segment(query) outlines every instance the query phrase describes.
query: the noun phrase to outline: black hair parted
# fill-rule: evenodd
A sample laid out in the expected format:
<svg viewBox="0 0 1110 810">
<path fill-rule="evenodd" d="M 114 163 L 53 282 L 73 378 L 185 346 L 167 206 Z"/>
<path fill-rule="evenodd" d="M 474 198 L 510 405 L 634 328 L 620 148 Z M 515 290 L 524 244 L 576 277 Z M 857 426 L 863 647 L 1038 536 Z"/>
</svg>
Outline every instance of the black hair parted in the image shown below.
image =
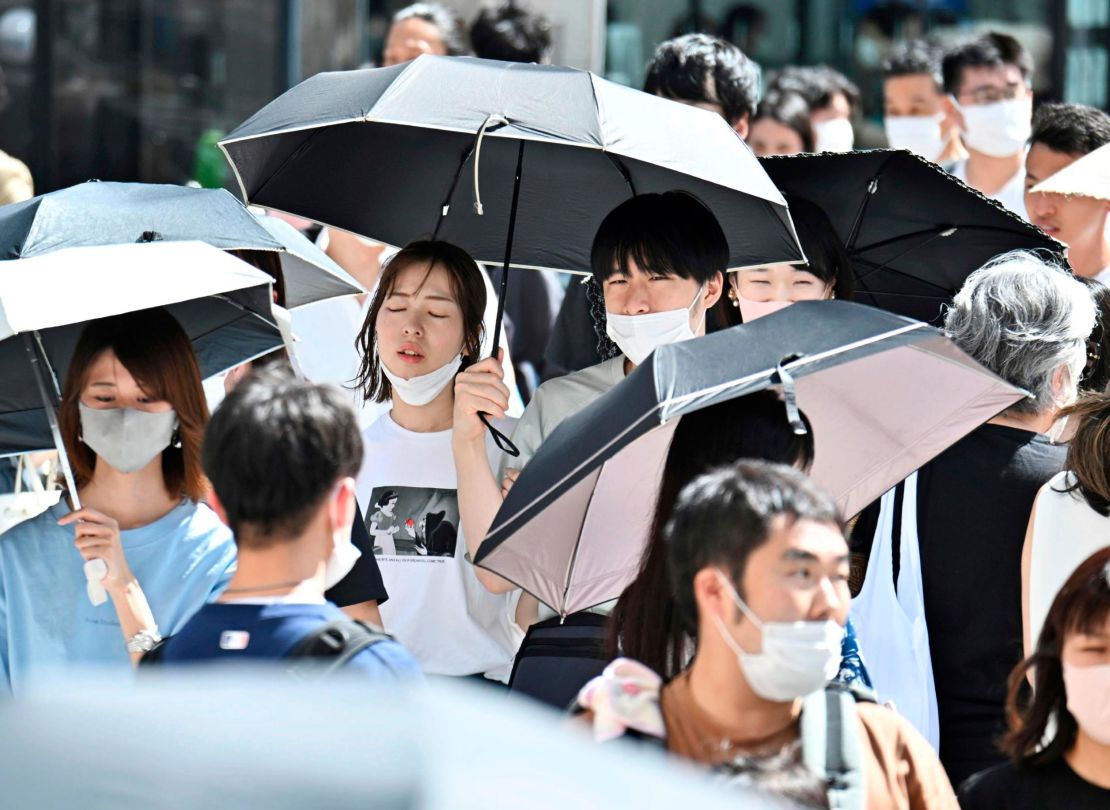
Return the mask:
<svg viewBox="0 0 1110 810">
<path fill-rule="evenodd" d="M 339 480 L 357 475 L 362 462 L 363 444 L 356 416 L 348 399 L 335 387 L 299 381 L 287 367 L 274 366 L 252 372 L 224 399 L 207 426 L 202 449 L 203 466 L 240 546 L 259 548 L 298 536 L 307 526 L 313 514 Z"/>
<path fill-rule="evenodd" d="M 711 471 L 696 478 L 681 491 L 663 534 L 667 546 L 672 588 L 679 620 L 689 633 L 696 633 L 698 617 L 693 585 L 696 573 L 707 567 L 720 567 L 731 579 L 743 596 L 743 577 L 749 556 L 769 539 L 774 519 L 784 515 L 790 523 L 805 521 L 833 525 L 843 532 L 843 524 L 835 502 L 803 473 L 785 465 L 754 461 L 741 461 Z"/>
<path fill-rule="evenodd" d="M 544 16 L 526 9 L 514 2 L 504 2 L 494 8 L 483 7 L 471 25 L 470 38 L 475 55 L 482 58 L 525 63 L 538 63 L 543 61 L 550 49 L 552 42 L 550 22 Z"/>
<path fill-rule="evenodd" d="M 745 117 L 754 115 L 759 97 L 759 68 L 737 46 L 725 40 L 707 34 L 695 33 L 668 40 L 659 45 L 648 68 L 644 89 L 648 93 L 676 100 L 717 104 L 721 106 L 725 118 L 733 127 Z"/>
<path fill-rule="evenodd" d="M 1033 71 L 1033 62 L 1031 57 L 1018 40 L 1009 35 L 996 32 L 989 32 L 980 37 L 959 43 L 948 49 L 942 57 L 942 75 L 945 92 L 952 95 L 957 95 L 961 86 L 964 69 L 980 67 L 996 68 L 1008 64 L 1017 66 L 1023 78 L 1028 83 Z"/>
<path fill-rule="evenodd" d="M 826 65 L 815 66 L 788 66 L 774 76 L 769 83 L 768 92 L 792 92 L 801 95 L 806 101 L 812 111 L 823 109 L 832 103 L 834 95 L 839 93 L 844 95 L 853 113 L 859 109 L 861 97 L 858 87 L 840 72 Z"/>
<path fill-rule="evenodd" d="M 941 51 L 934 44 L 922 39 L 916 39 L 905 43 L 885 60 L 882 67 L 884 80 L 901 76 L 926 75 L 933 79 L 939 91 L 943 88 L 943 81 L 941 66 Z"/>
<path fill-rule="evenodd" d="M 705 285 L 716 273 L 725 272 L 729 258 L 728 241 L 713 212 L 692 194 L 680 191 L 635 195 L 611 210 L 599 227 L 591 247 L 591 265 L 594 278 L 600 283 L 616 274 L 629 275 L 632 261 L 644 272 L 695 280 L 700 285 Z"/>
<path fill-rule="evenodd" d="M 1110 117 L 1105 112 L 1090 106 L 1072 103 L 1046 103 L 1039 107 L 1033 118 L 1030 144 L 1042 144 L 1052 150 L 1072 155 L 1081 155 L 1089 153 L 1110 142 Z"/>
</svg>

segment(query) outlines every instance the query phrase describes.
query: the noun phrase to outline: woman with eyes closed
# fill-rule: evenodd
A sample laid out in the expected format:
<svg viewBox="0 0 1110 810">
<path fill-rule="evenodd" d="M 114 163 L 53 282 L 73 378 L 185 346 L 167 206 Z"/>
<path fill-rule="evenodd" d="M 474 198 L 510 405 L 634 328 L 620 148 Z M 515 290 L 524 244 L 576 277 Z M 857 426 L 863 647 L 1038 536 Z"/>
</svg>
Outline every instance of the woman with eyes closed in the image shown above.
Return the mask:
<svg viewBox="0 0 1110 810">
<path fill-rule="evenodd" d="M 188 338 L 176 320 L 164 309 L 151 309 L 94 321 L 84 329 L 66 373 L 59 412 L 60 427 L 83 509 L 73 511 L 69 498 L 0 537 L 0 683 L 16 694 L 40 681 L 51 670 L 94 665 L 126 672 L 160 634 L 174 634 L 194 612 L 222 590 L 232 575 L 236 553 L 231 533 L 201 500 L 208 488 L 200 464 L 201 439 L 208 416 L 199 369 Z M 107 575 L 100 581 L 109 599 L 94 607 L 87 592 L 83 563 L 96 557 L 107 563 Z"/>
<path fill-rule="evenodd" d="M 379 566 L 391 599 L 380 607 L 384 626 L 411 651 L 427 674 L 449 676 L 475 676 L 506 682 L 521 635 L 512 622 L 517 594 L 493 594 L 480 584 L 468 559 L 459 516 L 456 472 L 452 449 L 455 374 L 479 359 L 486 294 L 479 267 L 467 253 L 453 245 L 435 240 L 410 243 L 384 267 L 359 340 L 362 362 L 357 383 L 367 401 L 392 402 L 391 410 L 364 430 L 365 462 L 356 483 L 357 498 L 369 520 Z M 491 421 L 504 435 L 512 432 L 503 410 L 491 408 Z M 487 433 L 489 464 L 495 465 L 499 452 Z"/>
<path fill-rule="evenodd" d="M 795 265 L 784 263 L 742 269 L 728 273 L 729 283 L 727 302 L 723 299 L 718 306 L 717 313 L 719 321 L 729 326 L 751 321 L 802 300 L 852 299 L 854 292 L 854 278 L 849 258 L 836 232 L 824 211 L 809 200 L 789 194 L 785 195 L 802 249 L 808 260 L 807 264 Z"/>
</svg>

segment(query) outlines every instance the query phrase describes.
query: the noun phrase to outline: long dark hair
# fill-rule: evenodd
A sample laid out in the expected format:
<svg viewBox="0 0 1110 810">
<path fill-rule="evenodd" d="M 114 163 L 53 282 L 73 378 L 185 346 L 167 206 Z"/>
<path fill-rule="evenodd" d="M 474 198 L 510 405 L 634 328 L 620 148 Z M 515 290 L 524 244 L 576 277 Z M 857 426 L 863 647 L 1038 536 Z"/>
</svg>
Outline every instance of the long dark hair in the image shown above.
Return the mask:
<svg viewBox="0 0 1110 810">
<path fill-rule="evenodd" d="M 1110 548 L 1103 548 L 1078 566 L 1057 594 L 1046 617 L 1035 651 L 1011 673 L 1007 703 L 1009 729 L 1000 746 L 1015 762 L 1042 765 L 1058 762 L 1075 742 L 1078 723 L 1068 709 L 1061 656 L 1066 637 L 1075 633 L 1091 632 L 1101 628 L 1110 612 Z M 1052 722 L 1056 725 L 1053 737 L 1047 744 L 1043 742 Z M 1033 678 L 1033 694 L 1030 700 L 1026 678 L 1031 671 Z"/>
<path fill-rule="evenodd" d="M 426 267 L 425 280 L 437 266 L 445 271 L 460 310 L 463 324 L 463 367 L 478 359 L 481 349 L 486 301 L 486 291 L 481 275 L 482 271 L 472 257 L 462 249 L 448 242 L 427 240 L 412 242 L 394 256 L 383 269 L 370 307 L 356 343 L 360 353 L 361 361 L 355 384 L 361 391 L 365 400 L 383 403 L 391 400 L 392 390 L 388 379 L 381 371 L 381 363 L 376 349 L 377 343 L 376 325 L 379 314 L 387 298 L 392 294 L 401 271 L 414 264 Z"/>
<path fill-rule="evenodd" d="M 686 633 L 677 615 L 668 577 L 667 550 L 662 534 L 681 489 L 699 475 L 711 469 L 744 458 L 778 462 L 807 469 L 815 457 L 812 431 L 800 436 L 793 433 L 786 416 L 784 404 L 774 391 L 761 391 L 702 409 L 682 417 L 674 433 L 666 460 L 648 542 L 638 576 L 624 591 L 612 612 L 609 625 L 608 652 L 611 657 L 622 655 L 638 660 L 666 678 L 674 677 L 686 664 Z"/>
<path fill-rule="evenodd" d="M 1094 393 L 1085 396 L 1071 406 L 1061 411 L 1059 418 L 1074 417 L 1080 421 L 1068 447 L 1066 466 L 1075 480 L 1063 491 L 1079 493 L 1093 510 L 1104 516 L 1110 516 L 1110 393 Z"/>
<path fill-rule="evenodd" d="M 831 287 L 833 293 L 838 299 L 852 300 L 855 290 L 854 277 L 849 257 L 836 231 L 824 210 L 810 200 L 791 194 L 785 195 L 798 237 L 809 263 L 803 268 Z M 728 295 L 722 295 L 716 308 L 719 318 L 730 327 L 742 323 L 740 311 Z"/>
</svg>

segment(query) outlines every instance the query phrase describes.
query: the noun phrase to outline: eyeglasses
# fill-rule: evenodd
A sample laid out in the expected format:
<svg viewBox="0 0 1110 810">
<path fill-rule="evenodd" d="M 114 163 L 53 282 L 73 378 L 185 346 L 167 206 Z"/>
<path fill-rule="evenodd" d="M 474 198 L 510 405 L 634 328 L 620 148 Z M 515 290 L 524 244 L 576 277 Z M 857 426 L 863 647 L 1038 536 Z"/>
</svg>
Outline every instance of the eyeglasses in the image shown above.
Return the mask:
<svg viewBox="0 0 1110 810">
<path fill-rule="evenodd" d="M 969 92 L 961 93 L 961 98 L 967 103 L 979 105 L 1013 100 L 1026 93 L 1026 86 L 1022 84 L 1012 84 L 1003 88 L 993 87 L 980 87 Z"/>
</svg>

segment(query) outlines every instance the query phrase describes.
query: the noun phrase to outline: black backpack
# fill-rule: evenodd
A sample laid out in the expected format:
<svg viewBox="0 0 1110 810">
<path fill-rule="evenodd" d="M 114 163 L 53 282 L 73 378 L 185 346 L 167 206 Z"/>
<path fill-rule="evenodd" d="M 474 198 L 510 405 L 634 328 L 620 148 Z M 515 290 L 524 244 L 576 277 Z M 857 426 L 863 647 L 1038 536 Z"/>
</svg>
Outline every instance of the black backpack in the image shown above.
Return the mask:
<svg viewBox="0 0 1110 810">
<path fill-rule="evenodd" d="M 582 686 L 601 673 L 611 659 L 606 654 L 607 616 L 584 611 L 535 623 L 530 627 L 516 656 L 508 685 L 510 691 L 526 695 L 561 711 L 573 702 Z"/>
<path fill-rule="evenodd" d="M 360 653 L 379 642 L 393 639 L 385 631 L 357 620 L 342 619 L 325 623 L 302 639 L 286 656 L 286 672 L 295 677 L 305 679 L 326 677 L 341 669 L 352 659 Z M 165 644 L 173 637 L 165 637 L 140 659 L 139 666 L 145 667 L 158 666 L 164 663 Z"/>
</svg>

